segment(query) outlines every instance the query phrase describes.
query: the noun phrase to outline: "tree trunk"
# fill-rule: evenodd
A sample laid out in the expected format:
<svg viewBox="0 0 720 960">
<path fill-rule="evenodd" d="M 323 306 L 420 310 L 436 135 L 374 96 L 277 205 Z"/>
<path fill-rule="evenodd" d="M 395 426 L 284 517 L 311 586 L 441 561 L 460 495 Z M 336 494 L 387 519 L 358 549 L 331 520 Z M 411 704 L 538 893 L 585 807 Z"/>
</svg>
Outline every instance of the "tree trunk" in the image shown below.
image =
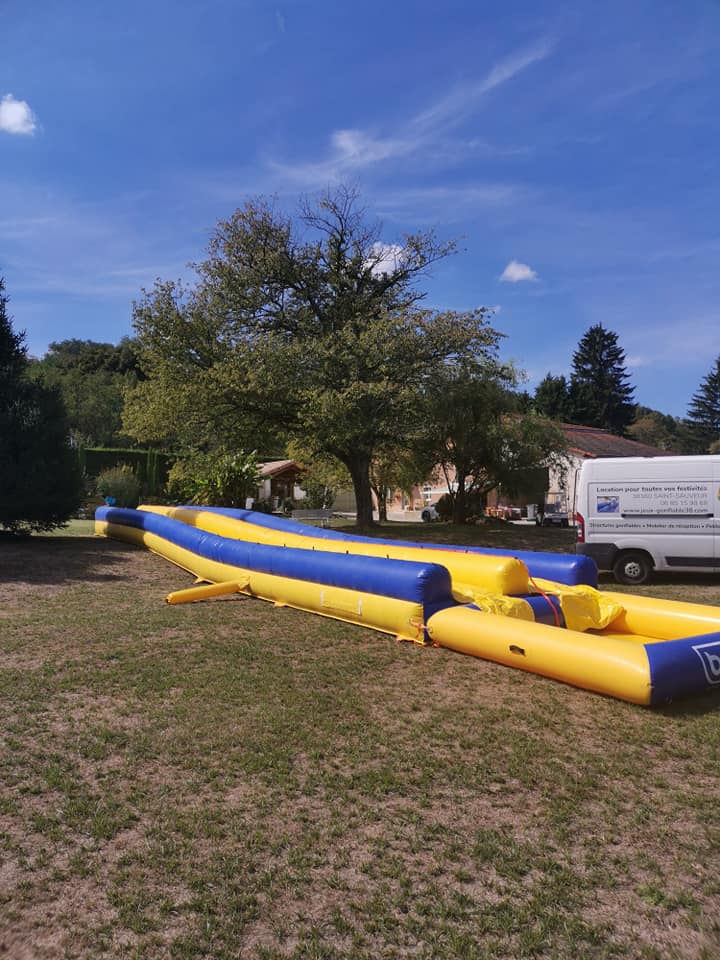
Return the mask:
<svg viewBox="0 0 720 960">
<path fill-rule="evenodd" d="M 345 463 L 351 475 L 356 502 L 357 516 L 357 525 L 363 529 L 374 525 L 371 487 L 369 471 L 370 469 L 371 457 L 362 453 L 358 453 L 347 459 Z"/>
<path fill-rule="evenodd" d="M 466 507 L 467 507 L 465 486 L 466 476 L 464 473 L 458 473 L 456 477 L 457 487 L 453 503 L 453 522 L 457 524 L 464 524 L 466 519 Z"/>
<path fill-rule="evenodd" d="M 379 521 L 387 521 L 387 502 L 385 496 L 386 488 L 383 484 L 379 486 L 371 481 L 371 490 L 375 495 L 377 503 L 378 515 Z"/>
</svg>

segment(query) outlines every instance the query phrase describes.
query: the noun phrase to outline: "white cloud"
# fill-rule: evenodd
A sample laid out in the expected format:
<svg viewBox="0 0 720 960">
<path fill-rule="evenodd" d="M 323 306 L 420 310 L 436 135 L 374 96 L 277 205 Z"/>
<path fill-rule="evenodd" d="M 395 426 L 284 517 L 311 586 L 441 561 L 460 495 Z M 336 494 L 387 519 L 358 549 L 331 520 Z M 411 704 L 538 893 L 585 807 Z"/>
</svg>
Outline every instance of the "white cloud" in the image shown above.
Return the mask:
<svg viewBox="0 0 720 960">
<path fill-rule="evenodd" d="M 414 224 L 425 229 L 430 221 L 436 219 L 446 225 L 464 221 L 471 214 L 481 211 L 486 214 L 509 207 L 526 195 L 523 188 L 513 184 L 471 183 L 448 186 L 395 189 L 387 193 L 379 193 L 376 197 L 374 207 L 381 218 L 394 221 L 401 220 L 405 225 Z"/>
<path fill-rule="evenodd" d="M 533 281 L 538 279 L 538 274 L 528 265 L 512 259 L 507 265 L 499 278 L 500 281 L 515 283 L 526 281 Z"/>
<path fill-rule="evenodd" d="M 543 42 L 516 52 L 495 64 L 480 81 L 458 87 L 408 120 L 400 129 L 399 135 L 385 136 L 361 129 L 337 129 L 331 132 L 329 149 L 324 160 L 290 165 L 270 161 L 271 168 L 293 181 L 308 185 L 326 184 L 352 176 L 372 165 L 424 152 L 428 155 L 435 156 L 451 130 L 457 127 L 474 111 L 489 92 L 509 81 L 535 63 L 544 59 L 552 52 L 551 43 Z M 456 160 L 459 151 L 476 150 L 492 153 L 494 149 L 491 145 L 475 138 L 468 144 L 453 144 L 450 153 Z M 518 153 L 518 149 L 506 147 L 498 151 L 498 155 Z"/>
<path fill-rule="evenodd" d="M 544 59 L 550 54 L 552 48 L 549 43 L 542 43 L 533 47 L 516 52 L 494 65 L 482 80 L 474 84 L 465 85 L 455 90 L 415 117 L 412 123 L 416 126 L 456 125 L 472 110 L 485 94 L 513 78 L 535 63 Z"/>
<path fill-rule="evenodd" d="M 331 139 L 332 146 L 339 161 L 344 161 L 355 167 L 365 166 L 370 163 L 381 161 L 389 157 L 402 154 L 414 148 L 414 143 L 401 140 L 377 138 L 355 129 L 344 129 L 333 132 Z"/>
<path fill-rule="evenodd" d="M 637 368 L 651 365 L 652 361 L 648 356 L 637 354 L 638 355 L 626 356 L 626 365 L 631 368 Z"/>
<path fill-rule="evenodd" d="M 27 102 L 17 99 L 11 94 L 7 94 L 0 101 L 0 130 L 11 134 L 24 135 L 30 135 L 35 132 L 37 125 L 36 117 Z"/>
<path fill-rule="evenodd" d="M 287 179 L 301 184 L 314 186 L 318 184 L 340 181 L 371 165 L 413 152 L 417 147 L 417 142 L 390 138 L 381 138 L 358 129 L 341 129 L 332 132 L 330 140 L 331 148 L 327 158 L 318 162 L 312 162 L 305 164 L 287 165 L 270 161 L 271 168 L 284 175 Z"/>
<path fill-rule="evenodd" d="M 372 273 L 377 276 L 393 273 L 402 264 L 404 253 L 404 249 L 401 245 L 395 244 L 388 244 L 381 242 L 376 242 L 373 246 L 371 253 L 371 258 L 368 262 Z"/>
</svg>

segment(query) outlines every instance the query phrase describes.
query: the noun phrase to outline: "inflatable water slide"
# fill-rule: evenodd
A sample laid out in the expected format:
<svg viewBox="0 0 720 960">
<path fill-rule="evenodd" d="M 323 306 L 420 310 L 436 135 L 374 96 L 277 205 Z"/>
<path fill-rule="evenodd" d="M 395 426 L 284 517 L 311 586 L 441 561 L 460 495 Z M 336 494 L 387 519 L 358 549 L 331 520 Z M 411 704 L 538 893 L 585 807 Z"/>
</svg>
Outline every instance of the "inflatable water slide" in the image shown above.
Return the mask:
<svg viewBox="0 0 720 960">
<path fill-rule="evenodd" d="M 253 511 L 210 507 L 163 507 L 154 505 L 131 509 L 101 506 L 96 513 L 95 534 L 144 546 L 195 576 L 195 585 L 168 595 L 169 603 L 183 603 L 221 594 L 240 593 L 368 627 L 405 640 L 444 647 L 642 705 L 655 705 L 720 687 L 720 608 L 598 590 L 596 565 L 587 557 L 537 552 L 513 552 L 376 539 L 315 527 Z"/>
</svg>

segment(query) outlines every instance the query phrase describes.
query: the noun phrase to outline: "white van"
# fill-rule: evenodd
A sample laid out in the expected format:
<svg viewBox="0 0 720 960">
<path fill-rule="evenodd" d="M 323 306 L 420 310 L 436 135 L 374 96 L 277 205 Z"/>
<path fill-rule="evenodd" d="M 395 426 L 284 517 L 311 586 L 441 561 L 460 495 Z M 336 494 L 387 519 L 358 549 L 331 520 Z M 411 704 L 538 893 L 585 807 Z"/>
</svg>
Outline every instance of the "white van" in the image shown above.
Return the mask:
<svg viewBox="0 0 720 960">
<path fill-rule="evenodd" d="M 612 570 L 617 581 L 626 584 L 641 584 L 647 582 L 653 570 L 720 572 L 720 455 L 640 458 L 602 458 L 583 461 L 576 486 L 575 507 L 577 526 L 577 552 L 593 558 L 600 569 Z"/>
</svg>

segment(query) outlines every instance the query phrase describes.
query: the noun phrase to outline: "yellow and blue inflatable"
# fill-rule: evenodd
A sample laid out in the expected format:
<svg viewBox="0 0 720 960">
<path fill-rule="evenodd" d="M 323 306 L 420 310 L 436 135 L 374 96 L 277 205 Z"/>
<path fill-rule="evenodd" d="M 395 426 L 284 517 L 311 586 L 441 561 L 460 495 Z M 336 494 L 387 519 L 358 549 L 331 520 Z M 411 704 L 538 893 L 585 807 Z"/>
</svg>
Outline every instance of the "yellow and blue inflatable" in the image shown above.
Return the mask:
<svg viewBox="0 0 720 960">
<path fill-rule="evenodd" d="M 720 687 L 720 608 L 598 591 L 596 565 L 587 557 L 522 551 L 511 556 L 498 550 L 452 547 L 373 539 L 314 527 L 252 511 L 218 508 L 144 506 L 136 510 L 102 506 L 96 513 L 96 533 L 144 546 L 193 574 L 203 585 L 172 593 L 167 600 L 175 604 L 222 593 L 238 592 L 373 628 L 406 640 L 434 644 L 518 668 L 638 704 L 653 705 Z"/>
</svg>

